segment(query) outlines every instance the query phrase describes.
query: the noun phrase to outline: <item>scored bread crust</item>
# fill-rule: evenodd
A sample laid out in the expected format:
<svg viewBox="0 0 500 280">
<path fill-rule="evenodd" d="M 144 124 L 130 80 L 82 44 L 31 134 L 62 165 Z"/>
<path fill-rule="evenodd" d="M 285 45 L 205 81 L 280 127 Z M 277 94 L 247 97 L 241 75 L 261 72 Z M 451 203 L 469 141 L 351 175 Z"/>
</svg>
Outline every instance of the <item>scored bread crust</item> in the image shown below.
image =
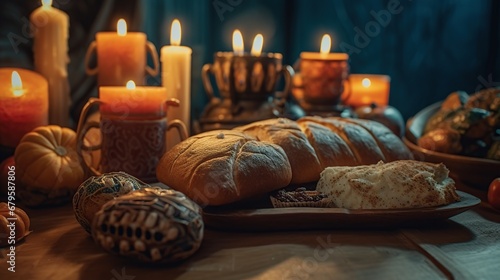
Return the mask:
<svg viewBox="0 0 500 280">
<path fill-rule="evenodd" d="M 163 155 L 157 167 L 157 179 L 170 187 L 183 193 L 201 205 L 222 205 L 264 193 L 287 186 L 290 182 L 292 176 L 289 162 L 285 153 L 281 147 L 267 142 L 261 142 L 248 135 L 235 131 L 224 130 L 208 132 L 193 136 L 180 143 Z"/>
<path fill-rule="evenodd" d="M 354 155 L 358 164 L 371 164 L 376 163 L 381 160 L 386 161 L 385 157 L 379 147 L 377 142 L 369 132 L 364 128 L 358 125 L 351 123 L 340 118 L 305 117 L 298 120 L 298 122 L 305 121 L 311 121 L 323 125 L 339 135 L 348 146 Z"/>
<path fill-rule="evenodd" d="M 314 181 L 318 179 L 320 173 L 323 169 L 320 164 L 317 154 L 308 139 L 307 135 L 302 131 L 300 126 L 295 122 L 288 119 L 281 118 L 279 119 L 272 119 L 256 122 L 243 126 L 234 128 L 234 130 L 243 132 L 256 138 L 257 140 L 270 142 L 283 148 L 289 160 L 292 172 L 291 184 L 297 184 Z"/>
</svg>

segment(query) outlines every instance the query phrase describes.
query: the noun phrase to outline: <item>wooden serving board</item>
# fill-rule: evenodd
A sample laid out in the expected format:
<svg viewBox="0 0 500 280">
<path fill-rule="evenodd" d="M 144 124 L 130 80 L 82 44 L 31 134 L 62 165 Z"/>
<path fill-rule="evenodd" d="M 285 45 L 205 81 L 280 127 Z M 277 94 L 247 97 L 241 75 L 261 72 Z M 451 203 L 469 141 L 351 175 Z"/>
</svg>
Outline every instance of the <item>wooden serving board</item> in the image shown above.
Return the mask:
<svg viewBox="0 0 500 280">
<path fill-rule="evenodd" d="M 307 207 L 273 208 L 244 209 L 223 207 L 219 208 L 215 207 L 205 208 L 203 214 L 205 225 L 210 228 L 226 230 L 261 231 L 288 230 L 313 229 L 335 229 L 374 228 L 411 227 L 424 225 L 448 218 L 463 212 L 479 204 L 481 200 L 474 196 L 458 190 L 461 201 L 444 206 L 408 209 L 352 210 L 341 208 L 315 208 Z"/>
</svg>

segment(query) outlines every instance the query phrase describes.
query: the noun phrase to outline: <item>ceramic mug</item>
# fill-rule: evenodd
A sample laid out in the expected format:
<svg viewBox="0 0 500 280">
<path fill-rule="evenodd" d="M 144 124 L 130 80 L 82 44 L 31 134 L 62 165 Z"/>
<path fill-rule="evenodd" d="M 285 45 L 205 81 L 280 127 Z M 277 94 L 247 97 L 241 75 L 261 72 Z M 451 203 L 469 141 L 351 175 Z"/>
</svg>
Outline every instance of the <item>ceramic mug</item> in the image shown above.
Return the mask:
<svg viewBox="0 0 500 280">
<path fill-rule="evenodd" d="M 159 61 L 157 52 L 154 44 L 148 41 L 144 33 L 137 32 L 129 33 L 128 37 L 134 37 L 131 42 L 138 47 L 130 47 L 122 50 L 116 49 L 116 45 L 110 40 L 114 37 L 107 35 L 111 32 L 100 32 L 96 34 L 96 40 L 89 45 L 85 58 L 85 66 L 87 75 L 97 75 L 98 86 L 123 86 L 130 80 L 134 81 L 137 85 L 145 85 L 145 75 L 156 76 L 159 72 Z M 97 66 L 94 68 L 90 68 L 89 65 L 93 52 L 97 52 Z M 151 55 L 154 66 L 154 69 L 146 64 L 147 52 Z M 124 55 L 115 55 L 116 52 L 124 51 L 131 52 Z"/>
<path fill-rule="evenodd" d="M 166 132 L 173 128 L 175 128 L 179 134 L 181 140 L 185 140 L 188 134 L 185 125 L 179 120 L 167 121 L 166 113 L 162 118 L 148 119 L 129 119 L 105 115 L 101 114 L 100 121 L 91 121 L 85 122 L 89 110 L 92 105 L 102 103 L 98 98 L 91 98 L 82 110 L 77 131 L 77 152 L 83 160 L 83 152 L 89 152 L 97 150 L 101 151 L 100 163 L 98 168 L 91 166 L 84 161 L 91 175 L 97 176 L 103 173 L 122 171 L 127 173 L 145 182 L 157 182 L 156 173 L 156 167 L 161 157 L 166 152 Z M 93 128 L 99 129 L 101 133 L 101 144 L 93 146 L 87 146 L 84 141 L 86 133 Z M 173 99 L 166 102 L 166 106 L 178 106 L 178 101 Z"/>
<path fill-rule="evenodd" d="M 218 52 L 214 54 L 214 64 L 205 64 L 202 69 L 202 79 L 204 88 L 207 94 L 210 99 L 216 98 L 214 92 L 210 79 L 209 74 L 214 74 L 216 85 L 220 93 L 221 99 L 229 99 L 234 105 L 240 101 L 253 100 L 265 100 L 271 97 L 275 97 L 276 89 L 276 83 L 282 74 L 286 82 L 280 98 L 285 100 L 290 92 L 291 79 L 294 73 L 293 69 L 290 66 L 282 64 L 282 55 L 278 53 L 268 53 L 261 56 L 252 56 L 248 54 L 239 56 L 235 55 L 231 52 Z"/>
</svg>

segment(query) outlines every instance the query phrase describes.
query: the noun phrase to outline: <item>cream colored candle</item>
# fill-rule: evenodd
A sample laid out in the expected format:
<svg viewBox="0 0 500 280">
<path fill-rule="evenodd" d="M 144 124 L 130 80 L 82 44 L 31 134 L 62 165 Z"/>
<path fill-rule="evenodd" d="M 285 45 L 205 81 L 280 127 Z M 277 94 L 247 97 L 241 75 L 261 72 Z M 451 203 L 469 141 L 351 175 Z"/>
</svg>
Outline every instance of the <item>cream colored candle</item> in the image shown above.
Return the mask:
<svg viewBox="0 0 500 280">
<path fill-rule="evenodd" d="M 375 103 L 380 106 L 388 105 L 390 88 L 390 77 L 385 75 L 359 74 L 351 74 L 349 77 L 349 86 L 346 90 L 350 91 L 349 97 L 346 102 L 346 105 L 349 105 L 353 107 L 358 107 Z"/>
<path fill-rule="evenodd" d="M 169 120 L 179 119 L 185 124 L 188 132 L 190 131 L 190 116 L 191 94 L 190 86 L 191 80 L 191 58 L 192 50 L 188 47 L 180 45 L 181 41 L 181 28 L 179 20 L 174 20 L 172 24 L 171 33 L 171 45 L 162 47 L 161 51 L 162 73 L 162 84 L 167 90 L 167 94 L 169 98 L 175 98 L 179 100 L 180 104 L 179 108 L 173 108 L 169 109 L 167 115 Z M 167 134 L 167 151 L 181 140 L 175 131 L 169 131 Z"/>
<path fill-rule="evenodd" d="M 102 103 L 100 106 L 101 115 L 106 116 L 106 118 L 125 119 L 139 119 L 143 120 L 150 119 L 157 119 L 165 117 L 165 103 L 167 99 L 167 93 L 165 87 L 160 87 L 136 86 L 133 81 L 129 81 L 125 86 L 103 86 L 99 88 L 99 98 Z"/>
<path fill-rule="evenodd" d="M 42 76 L 32 71 L 24 69 L 6 68 L 0 68 L 0 145 L 11 147 L 16 147 L 19 142 L 24 135 L 39 126 L 48 125 L 48 84 L 46 79 Z"/>
<path fill-rule="evenodd" d="M 38 8 L 31 13 L 30 17 L 30 21 L 34 28 L 33 32 L 34 36 L 34 46 L 33 46 L 35 70 L 44 76 L 48 80 L 49 98 L 49 123 L 64 126 L 71 126 L 69 112 L 71 102 L 70 89 L 68 80 L 67 65 L 69 63 L 68 50 L 68 38 L 69 18 L 67 14 L 62 11 L 52 7 L 52 0 L 42 0 L 42 7 Z"/>
</svg>

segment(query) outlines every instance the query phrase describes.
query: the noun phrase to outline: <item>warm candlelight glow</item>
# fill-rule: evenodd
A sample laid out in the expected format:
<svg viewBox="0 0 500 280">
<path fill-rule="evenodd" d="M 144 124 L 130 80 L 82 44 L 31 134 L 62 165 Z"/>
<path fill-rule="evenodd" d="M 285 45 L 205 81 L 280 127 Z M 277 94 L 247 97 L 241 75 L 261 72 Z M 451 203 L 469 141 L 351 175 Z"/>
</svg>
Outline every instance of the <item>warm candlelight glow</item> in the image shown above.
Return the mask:
<svg viewBox="0 0 500 280">
<path fill-rule="evenodd" d="M 237 28 L 233 33 L 233 38 L 232 43 L 233 41 L 233 51 L 235 54 L 242 55 L 244 52 L 244 47 L 243 38 L 241 33 Z"/>
<path fill-rule="evenodd" d="M 331 48 L 331 37 L 327 34 L 325 34 L 322 38 L 321 42 L 320 53 L 323 55 L 325 55 L 329 53 Z"/>
<path fill-rule="evenodd" d="M 12 91 L 14 96 L 20 96 L 24 94 L 23 86 L 22 85 L 22 81 L 20 76 L 17 71 L 13 71 L 11 77 L 11 85 Z"/>
<path fill-rule="evenodd" d="M 123 19 L 119 19 L 117 23 L 117 33 L 119 36 L 123 36 L 127 35 L 127 25 L 125 20 Z"/>
<path fill-rule="evenodd" d="M 179 46 L 181 42 L 181 28 L 180 21 L 176 19 L 172 22 L 171 29 L 171 35 L 170 39 L 171 45 L 175 46 Z"/>
<path fill-rule="evenodd" d="M 258 34 L 254 39 L 251 51 L 251 55 L 254 56 L 260 56 L 262 51 L 263 43 L 263 38 L 262 34 Z"/>
<path fill-rule="evenodd" d="M 46 8 L 51 7 L 52 5 L 52 0 L 41 0 L 42 4 L 43 7 Z"/>
<path fill-rule="evenodd" d="M 132 90 L 136 88 L 135 82 L 131 80 L 127 82 L 126 87 L 127 89 Z"/>
<path fill-rule="evenodd" d="M 370 79 L 366 78 L 365 77 L 362 81 L 362 86 L 366 88 L 370 87 L 371 83 Z"/>
</svg>

